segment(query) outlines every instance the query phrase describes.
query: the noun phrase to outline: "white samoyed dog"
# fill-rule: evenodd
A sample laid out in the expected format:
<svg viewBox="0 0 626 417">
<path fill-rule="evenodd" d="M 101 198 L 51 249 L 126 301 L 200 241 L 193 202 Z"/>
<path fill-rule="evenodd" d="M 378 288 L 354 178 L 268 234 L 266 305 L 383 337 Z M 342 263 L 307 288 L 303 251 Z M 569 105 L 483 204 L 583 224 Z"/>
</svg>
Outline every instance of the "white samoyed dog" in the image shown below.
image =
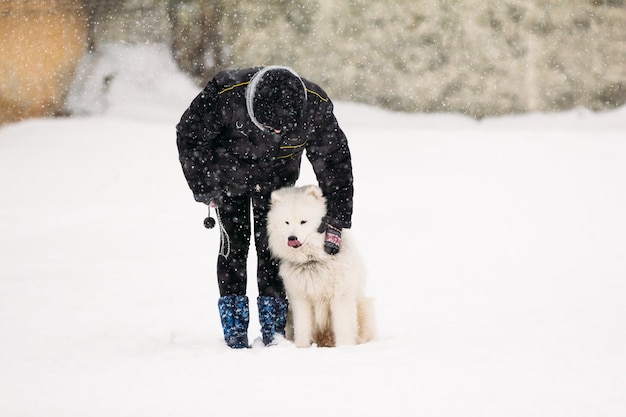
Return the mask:
<svg viewBox="0 0 626 417">
<path fill-rule="evenodd" d="M 287 187 L 274 191 L 271 196 L 271 207 L 267 218 L 269 246 L 272 253 L 280 262 L 280 275 L 284 283 L 289 303 L 290 319 L 293 325 L 293 330 L 288 324 L 287 337 L 293 340 L 297 347 L 308 347 L 313 343 L 322 346 L 352 345 L 367 342 L 375 338 L 375 323 L 372 299 L 364 296 L 365 284 L 365 266 L 352 240 L 349 230 L 342 230 L 340 250 L 333 256 L 324 251 L 324 234 L 317 231 L 326 213 L 326 201 L 319 187 L 311 185 L 302 187 Z"/>
</svg>

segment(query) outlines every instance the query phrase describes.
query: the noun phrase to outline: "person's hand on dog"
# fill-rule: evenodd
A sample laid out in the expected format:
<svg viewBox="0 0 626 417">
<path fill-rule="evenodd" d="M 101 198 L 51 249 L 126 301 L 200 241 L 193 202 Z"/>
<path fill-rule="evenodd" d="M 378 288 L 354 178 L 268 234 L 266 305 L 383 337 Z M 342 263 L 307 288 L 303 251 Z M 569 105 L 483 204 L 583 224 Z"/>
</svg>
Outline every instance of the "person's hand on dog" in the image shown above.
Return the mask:
<svg viewBox="0 0 626 417">
<path fill-rule="evenodd" d="M 319 233 L 325 233 L 324 246 L 325 252 L 331 255 L 335 255 L 339 252 L 341 241 L 341 233 L 342 229 L 334 226 L 328 223 L 322 222 L 318 230 Z"/>
</svg>

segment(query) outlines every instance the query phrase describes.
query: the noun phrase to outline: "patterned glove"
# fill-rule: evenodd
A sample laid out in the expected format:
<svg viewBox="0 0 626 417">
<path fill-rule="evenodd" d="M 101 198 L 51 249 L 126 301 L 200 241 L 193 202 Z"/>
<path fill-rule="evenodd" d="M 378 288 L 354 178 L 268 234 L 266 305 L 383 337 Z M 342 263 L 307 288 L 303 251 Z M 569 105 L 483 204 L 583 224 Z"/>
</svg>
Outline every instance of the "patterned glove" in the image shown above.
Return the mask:
<svg viewBox="0 0 626 417">
<path fill-rule="evenodd" d="M 327 223 L 322 223 L 318 231 L 321 233 L 325 233 L 324 248 L 325 252 L 331 255 L 335 255 L 339 252 L 341 241 L 341 233 L 342 229 L 333 226 Z"/>
</svg>

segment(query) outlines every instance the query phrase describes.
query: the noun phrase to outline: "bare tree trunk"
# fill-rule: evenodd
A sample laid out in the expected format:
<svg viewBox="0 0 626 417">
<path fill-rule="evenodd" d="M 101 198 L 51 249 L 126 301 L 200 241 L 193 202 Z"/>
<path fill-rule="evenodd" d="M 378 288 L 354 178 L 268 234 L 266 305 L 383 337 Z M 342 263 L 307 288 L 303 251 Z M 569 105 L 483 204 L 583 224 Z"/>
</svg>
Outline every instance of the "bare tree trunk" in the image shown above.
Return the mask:
<svg viewBox="0 0 626 417">
<path fill-rule="evenodd" d="M 121 8 L 123 0 L 83 0 L 88 24 L 88 32 L 87 36 L 88 50 L 90 52 L 96 52 L 99 27 L 106 20 L 108 16 L 116 14 Z"/>
<path fill-rule="evenodd" d="M 192 76 L 199 85 L 204 85 L 213 74 L 224 67 L 224 58 L 223 43 L 220 28 L 220 21 L 222 17 L 222 0 L 206 1 L 182 1 L 174 0 L 170 2 L 169 14 L 173 24 L 172 49 L 174 53 L 174 57 L 180 68 Z"/>
</svg>

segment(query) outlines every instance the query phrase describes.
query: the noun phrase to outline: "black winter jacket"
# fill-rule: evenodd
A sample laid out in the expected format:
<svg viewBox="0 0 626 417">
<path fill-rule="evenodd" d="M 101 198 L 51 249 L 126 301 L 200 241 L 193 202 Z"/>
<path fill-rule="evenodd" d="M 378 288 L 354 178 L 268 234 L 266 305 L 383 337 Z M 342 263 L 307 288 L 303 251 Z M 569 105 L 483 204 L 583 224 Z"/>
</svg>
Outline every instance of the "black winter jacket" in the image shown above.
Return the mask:
<svg viewBox="0 0 626 417">
<path fill-rule="evenodd" d="M 333 114 L 333 104 L 321 87 L 302 78 L 307 90 L 307 105 L 303 123 L 296 130 L 280 135 L 263 131 L 254 124 L 247 113 L 245 93 L 250 80 L 261 67 L 247 69 L 224 71 L 216 75 L 193 101 L 182 117 L 177 127 L 177 145 L 184 174 L 196 200 L 207 204 L 212 200 L 219 206 L 224 195 L 237 196 L 253 192 L 268 193 L 281 187 L 294 185 L 299 175 L 301 159 L 304 149 L 311 163 L 319 184 L 327 200 L 327 222 L 339 227 L 347 228 L 351 226 L 353 188 L 351 158 L 346 137 Z"/>
</svg>

